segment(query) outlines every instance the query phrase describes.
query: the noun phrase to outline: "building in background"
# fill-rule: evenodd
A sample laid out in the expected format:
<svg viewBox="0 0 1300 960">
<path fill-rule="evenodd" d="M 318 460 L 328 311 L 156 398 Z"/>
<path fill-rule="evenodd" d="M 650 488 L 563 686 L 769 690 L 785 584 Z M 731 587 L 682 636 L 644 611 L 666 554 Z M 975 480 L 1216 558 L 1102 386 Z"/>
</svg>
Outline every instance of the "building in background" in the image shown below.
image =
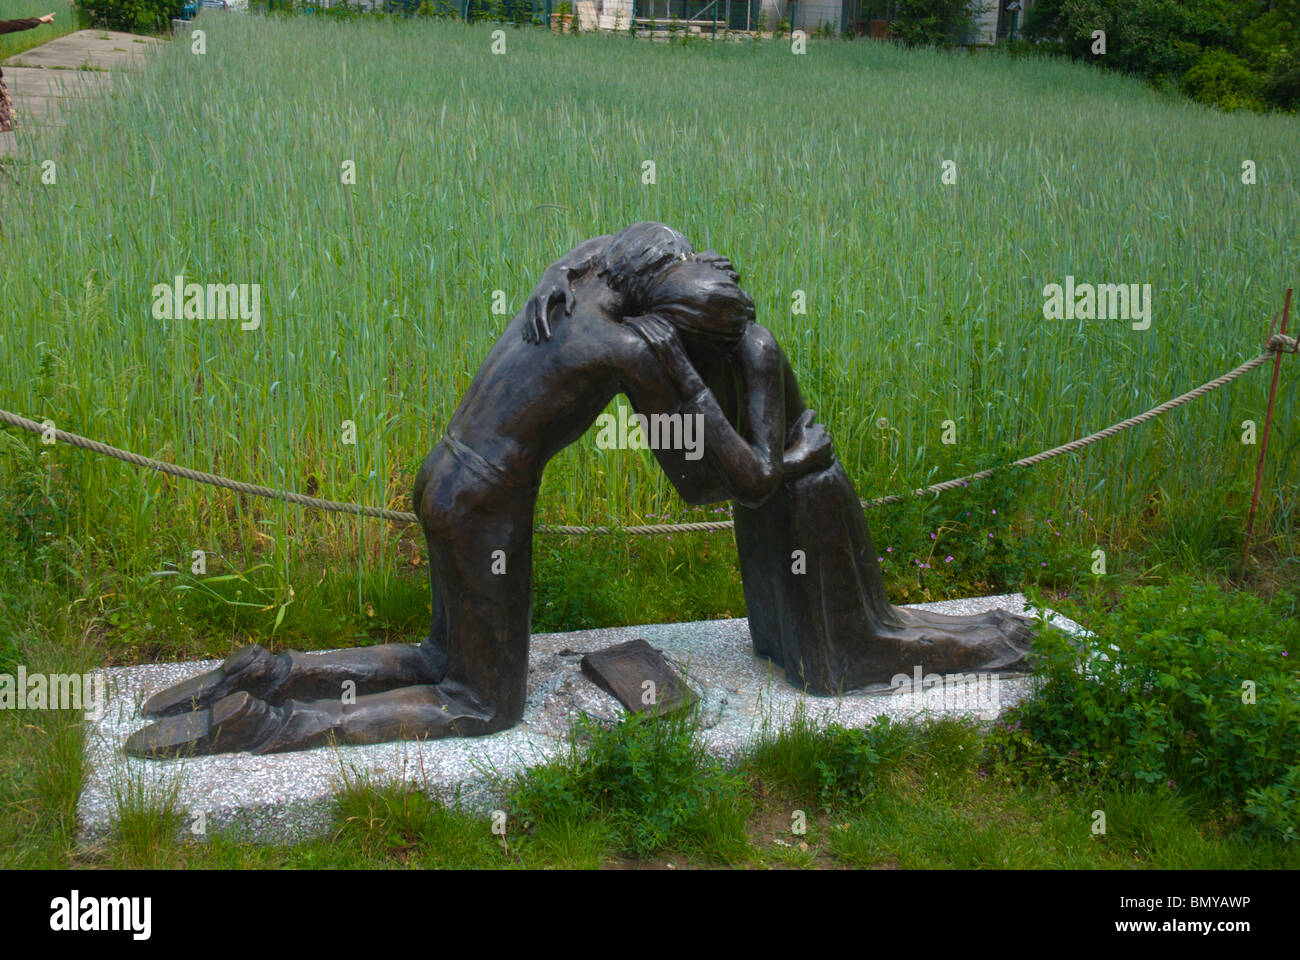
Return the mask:
<svg viewBox="0 0 1300 960">
<path fill-rule="evenodd" d="M 685 24 L 702 33 L 717 31 L 754 31 L 759 29 L 761 15 L 766 13 L 765 30 L 771 31 L 784 15 L 788 0 L 577 0 L 575 7 L 582 30 L 628 30 L 635 19 L 638 28 L 662 27 L 670 23 Z"/>
<path fill-rule="evenodd" d="M 785 0 L 782 6 L 792 8 L 788 16 L 793 28 L 812 33 L 828 27 L 838 33 L 849 33 L 856 36 L 880 36 L 895 15 L 894 4 L 888 0 Z M 971 0 L 973 14 L 972 31 L 960 41 L 969 45 L 991 45 L 1011 35 L 1014 14 L 1017 32 L 1023 25 L 1025 12 L 1034 0 Z"/>
<path fill-rule="evenodd" d="M 726 30 L 770 32 L 782 23 L 810 34 L 825 30 L 857 36 L 886 36 L 888 23 L 895 17 L 893 0 L 577 0 L 575 7 L 582 30 L 628 30 L 635 19 L 638 29 L 663 28 L 672 23 L 702 33 Z M 991 45 L 1012 34 L 1014 16 L 1017 31 L 1023 24 L 1025 12 L 1034 0 L 972 0 L 975 16 L 971 33 L 960 41 L 972 45 Z"/>
</svg>

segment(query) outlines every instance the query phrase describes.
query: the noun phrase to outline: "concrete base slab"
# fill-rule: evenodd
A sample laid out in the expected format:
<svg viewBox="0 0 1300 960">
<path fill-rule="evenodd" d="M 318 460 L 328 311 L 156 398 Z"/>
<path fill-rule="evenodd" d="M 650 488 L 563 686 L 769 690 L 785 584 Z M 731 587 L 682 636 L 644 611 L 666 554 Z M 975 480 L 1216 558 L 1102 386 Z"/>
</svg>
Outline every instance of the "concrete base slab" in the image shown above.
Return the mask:
<svg viewBox="0 0 1300 960">
<path fill-rule="evenodd" d="M 217 666 L 217 661 L 147 665 L 103 670 L 109 695 L 98 719 L 88 719 L 88 771 L 79 804 L 82 841 L 95 841 L 111 832 L 122 797 L 175 795 L 177 805 L 195 819 L 202 813 L 207 831 L 233 830 L 248 840 L 289 843 L 323 834 L 331 828 L 334 795 L 343 783 L 363 777 L 375 782 L 403 781 L 466 809 L 485 813 L 501 800 L 500 781 L 563 751 L 572 721 L 581 714 L 611 724 L 624 714 L 619 702 L 580 673 L 582 655 L 641 637 L 661 650 L 699 696 L 704 740 L 711 754 L 732 761 L 753 744 L 765 725 L 784 726 L 801 703 L 811 718 L 858 727 L 881 715 L 903 720 L 942 715 L 966 715 L 989 721 L 1030 693 L 1031 678 L 1022 676 L 981 677 L 977 683 L 946 684 L 923 691 L 892 691 L 885 685 L 836 697 L 807 696 L 786 682 L 784 673 L 753 653 L 746 619 L 610 628 L 534 636 L 531 642 L 528 704 L 523 722 L 511 730 L 484 737 L 323 748 L 268 756 L 234 754 L 152 762 L 123 755 L 125 738 L 146 723 L 138 707 L 156 691 Z M 918 605 L 948 614 L 977 613 L 1000 607 L 1015 613 L 1026 612 L 1023 595 L 1014 594 Z M 1078 635 L 1078 625 L 1048 611 L 1050 622 Z"/>
</svg>

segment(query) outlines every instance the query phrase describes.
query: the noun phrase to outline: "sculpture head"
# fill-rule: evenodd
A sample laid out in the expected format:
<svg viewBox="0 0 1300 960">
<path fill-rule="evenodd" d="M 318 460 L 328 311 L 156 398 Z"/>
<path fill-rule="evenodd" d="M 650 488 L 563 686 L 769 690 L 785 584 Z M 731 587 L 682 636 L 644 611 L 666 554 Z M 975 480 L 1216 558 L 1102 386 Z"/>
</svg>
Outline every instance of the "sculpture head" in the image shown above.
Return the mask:
<svg viewBox="0 0 1300 960">
<path fill-rule="evenodd" d="M 614 290 L 622 296 L 622 310 L 627 316 L 647 312 L 644 304 L 647 287 L 671 264 L 685 261 L 694 255 L 691 245 L 681 233 L 661 223 L 641 222 L 627 227 L 613 237 L 604 252 L 598 274 Z"/>
<path fill-rule="evenodd" d="M 671 264 L 646 285 L 641 313 L 658 315 L 669 322 L 678 330 L 687 346 L 705 346 L 726 352 L 738 342 L 755 317 L 753 301 L 738 285 L 735 272 L 724 259 L 720 263 L 706 259 L 690 259 Z"/>
<path fill-rule="evenodd" d="M 683 234 L 661 223 L 642 222 L 631 225 L 613 237 L 604 251 L 598 274 L 621 298 L 620 311 L 624 316 L 657 314 L 676 327 L 689 347 L 727 351 L 739 341 L 747 325 L 755 319 L 752 299 L 739 288 L 739 275 L 727 258 L 711 250 L 696 254 Z"/>
</svg>

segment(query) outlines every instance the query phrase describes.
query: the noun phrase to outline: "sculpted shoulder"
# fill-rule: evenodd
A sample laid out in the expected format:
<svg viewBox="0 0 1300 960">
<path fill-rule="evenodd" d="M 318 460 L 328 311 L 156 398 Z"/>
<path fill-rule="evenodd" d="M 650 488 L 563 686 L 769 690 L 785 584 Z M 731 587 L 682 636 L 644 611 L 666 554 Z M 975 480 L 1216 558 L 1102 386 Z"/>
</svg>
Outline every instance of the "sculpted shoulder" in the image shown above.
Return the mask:
<svg viewBox="0 0 1300 960">
<path fill-rule="evenodd" d="M 544 351 L 548 347 L 561 350 L 575 363 L 593 369 L 603 368 L 626 372 L 631 367 L 652 364 L 657 371 L 657 366 L 652 349 L 639 334 L 595 300 L 579 300 L 570 316 L 555 325 L 555 331 L 550 342 L 533 348 Z"/>
</svg>

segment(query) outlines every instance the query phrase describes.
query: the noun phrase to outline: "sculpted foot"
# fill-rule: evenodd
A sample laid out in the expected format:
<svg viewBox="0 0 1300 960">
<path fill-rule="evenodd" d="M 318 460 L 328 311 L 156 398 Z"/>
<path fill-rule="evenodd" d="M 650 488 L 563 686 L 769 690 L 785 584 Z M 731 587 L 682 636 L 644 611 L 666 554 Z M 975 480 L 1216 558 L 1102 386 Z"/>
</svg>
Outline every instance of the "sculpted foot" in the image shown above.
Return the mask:
<svg viewBox="0 0 1300 960">
<path fill-rule="evenodd" d="M 951 617 L 935 613 L 895 608 L 905 626 L 888 631 L 901 659 L 939 673 L 969 670 L 1008 670 L 1025 667 L 1031 651 L 1036 621 L 998 609 L 975 616 Z"/>
<path fill-rule="evenodd" d="M 354 703 L 343 703 L 337 700 L 287 701 L 277 709 L 283 718 L 281 725 L 255 748 L 257 753 L 271 753 L 312 748 L 330 743 L 357 745 L 408 739 L 437 739 L 449 737 L 478 736 L 512 726 L 513 722 L 485 708 L 472 692 L 451 681 L 437 685 L 419 685 L 358 697 Z"/>
<path fill-rule="evenodd" d="M 151 759 L 161 759 L 255 750 L 268 741 L 285 725 L 284 712 L 241 690 L 222 699 L 209 708 L 193 710 L 160 720 L 132 734 L 124 747 L 127 754 Z"/>
<path fill-rule="evenodd" d="M 359 697 L 352 704 L 338 700 L 288 701 L 274 706 L 241 690 L 218 701 L 212 706 L 164 718 L 134 733 L 124 746 L 127 754 L 153 759 L 248 751 L 260 754 L 306 749 L 331 744 L 369 744 L 394 740 L 478 736 L 510 727 L 520 718 L 507 717 L 486 709 L 473 693 L 458 684 L 420 685 Z"/>
<path fill-rule="evenodd" d="M 217 669 L 174 685 L 154 695 L 144 704 L 142 711 L 146 716 L 167 717 L 208 707 L 237 691 L 245 691 L 260 699 L 267 699 L 288 676 L 290 666 L 284 659 L 273 655 L 263 647 L 255 645 L 242 648 L 234 653 Z"/>
</svg>

